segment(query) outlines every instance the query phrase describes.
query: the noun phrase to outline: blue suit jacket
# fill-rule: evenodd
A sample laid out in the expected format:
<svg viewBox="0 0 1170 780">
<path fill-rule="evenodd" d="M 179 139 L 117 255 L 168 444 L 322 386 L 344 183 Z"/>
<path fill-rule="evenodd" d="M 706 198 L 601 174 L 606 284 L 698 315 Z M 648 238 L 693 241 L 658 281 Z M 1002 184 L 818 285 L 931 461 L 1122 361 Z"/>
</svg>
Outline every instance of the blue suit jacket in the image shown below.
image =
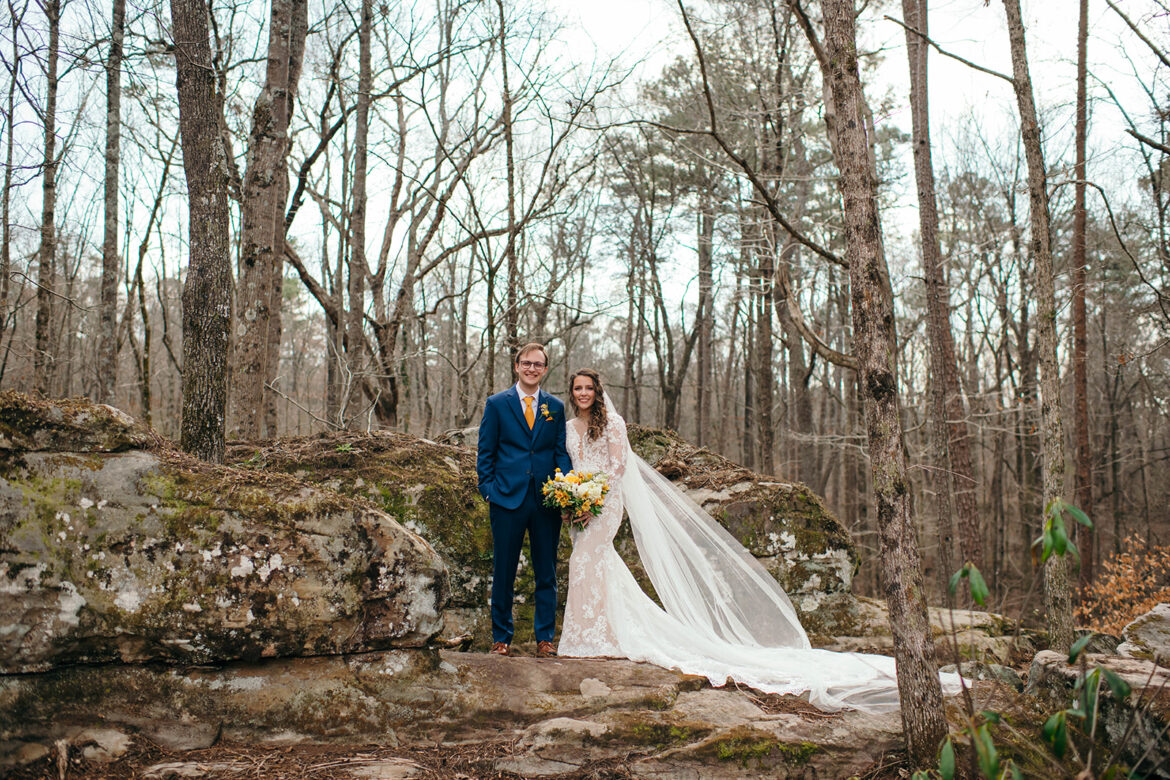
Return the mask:
<svg viewBox="0 0 1170 780">
<path fill-rule="evenodd" d="M 479 429 L 477 465 L 479 491 L 486 500 L 507 509 L 517 509 L 523 501 L 530 481 L 535 479 L 537 490 L 559 468 L 566 474 L 572 469 L 566 448 L 565 405 L 558 399 L 541 389 L 535 403 L 535 425 L 530 431 L 524 417 L 518 391 L 513 387 L 487 398 Z M 542 405 L 547 407 L 548 419 L 541 411 Z"/>
</svg>

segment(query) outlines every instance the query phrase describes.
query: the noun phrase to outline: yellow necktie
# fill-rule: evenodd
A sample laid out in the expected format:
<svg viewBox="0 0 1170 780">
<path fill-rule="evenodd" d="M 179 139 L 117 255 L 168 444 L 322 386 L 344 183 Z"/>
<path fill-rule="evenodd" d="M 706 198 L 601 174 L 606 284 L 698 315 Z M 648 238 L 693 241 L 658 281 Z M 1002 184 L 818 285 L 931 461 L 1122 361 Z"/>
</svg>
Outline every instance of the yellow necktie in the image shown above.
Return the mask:
<svg viewBox="0 0 1170 780">
<path fill-rule="evenodd" d="M 535 420 L 535 415 L 531 405 L 533 400 L 531 396 L 527 396 L 524 398 L 525 406 L 525 416 L 529 429 L 533 429 Z"/>
</svg>

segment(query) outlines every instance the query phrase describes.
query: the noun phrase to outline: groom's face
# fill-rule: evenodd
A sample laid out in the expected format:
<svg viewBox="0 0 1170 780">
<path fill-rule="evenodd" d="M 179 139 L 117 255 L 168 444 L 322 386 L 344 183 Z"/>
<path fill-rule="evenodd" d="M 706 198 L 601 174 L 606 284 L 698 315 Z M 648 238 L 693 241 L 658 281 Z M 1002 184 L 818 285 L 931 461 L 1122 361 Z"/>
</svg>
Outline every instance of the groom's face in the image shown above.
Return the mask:
<svg viewBox="0 0 1170 780">
<path fill-rule="evenodd" d="M 531 350 L 517 356 L 515 367 L 518 376 L 523 384 L 528 387 L 535 387 L 539 385 L 548 369 L 546 356 L 539 350 Z"/>
</svg>

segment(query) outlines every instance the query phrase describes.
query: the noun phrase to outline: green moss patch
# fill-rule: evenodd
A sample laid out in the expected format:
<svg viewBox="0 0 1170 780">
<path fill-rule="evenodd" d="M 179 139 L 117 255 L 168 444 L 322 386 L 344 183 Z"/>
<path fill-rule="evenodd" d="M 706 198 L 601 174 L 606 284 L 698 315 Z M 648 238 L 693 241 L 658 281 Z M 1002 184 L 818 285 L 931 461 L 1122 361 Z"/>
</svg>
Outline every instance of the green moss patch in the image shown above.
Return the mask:
<svg viewBox="0 0 1170 780">
<path fill-rule="evenodd" d="M 813 756 L 824 751 L 824 747 L 808 742 L 789 743 L 778 740 L 773 733 L 742 725 L 707 742 L 700 751 L 724 762 L 736 762 L 745 768 L 759 768 L 781 764 L 795 767 L 807 764 Z"/>
<path fill-rule="evenodd" d="M 648 713 L 627 713 L 618 719 L 599 740 L 609 743 L 618 743 L 633 746 L 660 750 L 694 743 L 707 737 L 713 731 L 710 727 L 703 724 L 692 723 L 670 715 L 655 716 Z"/>
<path fill-rule="evenodd" d="M 112 407 L 95 404 L 86 399 L 65 399 L 43 400 L 18 392 L 9 390 L 0 392 L 0 452 L 44 451 L 101 452 L 114 452 L 137 448 L 166 447 L 165 442 L 148 427 Z"/>
</svg>

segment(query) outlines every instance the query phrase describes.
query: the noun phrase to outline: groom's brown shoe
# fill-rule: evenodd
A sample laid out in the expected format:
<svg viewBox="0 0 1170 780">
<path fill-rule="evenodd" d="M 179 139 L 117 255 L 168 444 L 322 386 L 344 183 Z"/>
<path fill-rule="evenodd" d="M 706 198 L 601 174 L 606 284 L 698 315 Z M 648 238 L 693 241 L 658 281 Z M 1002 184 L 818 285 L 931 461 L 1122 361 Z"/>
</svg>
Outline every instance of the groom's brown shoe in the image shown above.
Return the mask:
<svg viewBox="0 0 1170 780">
<path fill-rule="evenodd" d="M 543 658 L 556 657 L 557 655 L 555 648 L 552 642 L 548 641 L 540 641 L 537 645 L 537 652 L 536 654 L 538 658 Z"/>
<path fill-rule="evenodd" d="M 509 645 L 503 642 L 495 642 L 489 653 L 504 656 L 509 656 L 510 652 Z"/>
</svg>

